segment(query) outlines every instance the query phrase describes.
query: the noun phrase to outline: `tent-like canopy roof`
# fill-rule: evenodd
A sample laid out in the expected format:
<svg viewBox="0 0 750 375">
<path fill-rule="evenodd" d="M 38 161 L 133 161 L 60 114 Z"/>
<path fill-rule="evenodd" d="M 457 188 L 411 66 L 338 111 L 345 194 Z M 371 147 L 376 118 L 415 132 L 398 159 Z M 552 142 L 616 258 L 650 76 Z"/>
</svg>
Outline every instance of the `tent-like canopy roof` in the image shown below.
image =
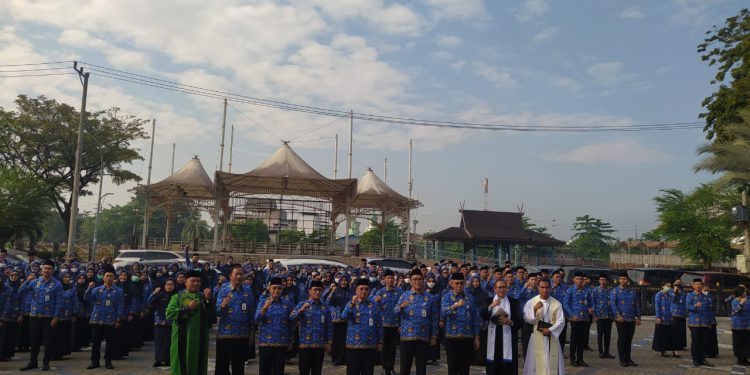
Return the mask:
<svg viewBox="0 0 750 375">
<path fill-rule="evenodd" d="M 391 188 L 384 182 L 369 168 L 357 182 L 356 194 L 351 204 L 351 207 L 360 209 L 364 208 L 377 209 L 384 211 L 403 211 L 409 208 L 410 202 L 408 198 L 398 193 Z M 410 205 L 415 208 L 419 202 L 412 200 Z"/>
<path fill-rule="evenodd" d="M 208 200 L 215 200 L 215 194 L 214 185 L 197 156 L 190 160 L 181 168 L 173 174 L 161 181 L 151 184 L 148 188 L 149 199 L 152 205 L 157 205 L 167 201 L 179 199 Z M 142 191 L 144 187 L 139 187 L 138 190 Z"/>
<path fill-rule="evenodd" d="M 217 184 L 223 193 L 222 195 L 227 195 L 234 192 L 249 194 L 278 194 L 313 197 L 340 201 L 343 205 L 346 201 L 346 196 L 353 196 L 356 179 L 349 179 L 333 180 L 327 178 L 308 165 L 298 154 L 294 152 L 288 144 L 284 143 L 274 154 L 251 171 L 244 174 L 236 174 L 218 171 L 216 173 Z"/>
</svg>

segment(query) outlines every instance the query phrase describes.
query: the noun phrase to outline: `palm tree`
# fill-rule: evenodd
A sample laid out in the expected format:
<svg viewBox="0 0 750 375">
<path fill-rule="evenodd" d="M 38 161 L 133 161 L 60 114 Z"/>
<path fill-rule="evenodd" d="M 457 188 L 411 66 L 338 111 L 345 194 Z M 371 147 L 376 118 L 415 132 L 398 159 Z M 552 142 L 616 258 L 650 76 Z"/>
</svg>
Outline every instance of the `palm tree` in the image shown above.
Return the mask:
<svg viewBox="0 0 750 375">
<path fill-rule="evenodd" d="M 719 187 L 730 185 L 739 186 L 744 192 L 750 184 L 750 111 L 746 110 L 740 113 L 742 121 L 727 126 L 725 140 L 718 140 L 701 146 L 698 150 L 698 154 L 707 156 L 694 166 L 694 171 L 707 171 L 715 174 L 724 173 L 716 182 Z"/>
<path fill-rule="evenodd" d="M 184 241 L 191 241 L 193 244 L 193 249 L 197 249 L 197 243 L 199 239 L 205 238 L 209 234 L 209 230 L 207 225 L 205 221 L 201 219 L 199 215 L 192 215 L 186 222 L 181 233 L 181 236 Z"/>
</svg>

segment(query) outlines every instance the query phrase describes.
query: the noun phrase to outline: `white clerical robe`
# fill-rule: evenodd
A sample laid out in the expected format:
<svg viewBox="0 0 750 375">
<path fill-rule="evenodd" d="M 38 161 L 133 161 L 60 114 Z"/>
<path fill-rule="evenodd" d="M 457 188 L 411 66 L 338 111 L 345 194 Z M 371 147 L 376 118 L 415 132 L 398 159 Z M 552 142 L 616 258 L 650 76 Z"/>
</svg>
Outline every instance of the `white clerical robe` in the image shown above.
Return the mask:
<svg viewBox="0 0 750 375">
<path fill-rule="evenodd" d="M 542 300 L 538 295 L 527 302 L 523 310 L 525 321 L 530 324 L 534 324 L 534 330 L 529 340 L 528 351 L 526 354 L 523 375 L 564 375 L 565 371 L 563 354 L 559 344 L 559 337 L 565 324 L 565 321 L 562 304 L 550 296 L 547 300 Z M 550 328 L 551 336 L 544 336 L 541 332 L 536 330 L 536 324 L 541 320 L 553 324 Z M 538 301 L 544 306 L 534 314 L 534 307 Z"/>
</svg>

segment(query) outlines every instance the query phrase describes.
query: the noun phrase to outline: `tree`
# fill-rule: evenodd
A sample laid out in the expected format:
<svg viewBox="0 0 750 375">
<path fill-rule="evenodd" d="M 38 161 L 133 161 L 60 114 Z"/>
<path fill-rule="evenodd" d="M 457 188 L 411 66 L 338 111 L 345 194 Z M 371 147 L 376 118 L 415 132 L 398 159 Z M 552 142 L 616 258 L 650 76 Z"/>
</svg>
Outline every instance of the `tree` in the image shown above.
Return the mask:
<svg viewBox="0 0 750 375">
<path fill-rule="evenodd" d="M 231 228 L 232 238 L 239 241 L 252 242 L 267 242 L 269 238 L 268 226 L 260 219 L 252 219 L 238 223 L 232 223 Z"/>
<path fill-rule="evenodd" d="M 733 228 L 730 216 L 730 208 L 738 199 L 737 193 L 728 188 L 718 188 L 713 185 L 704 184 L 688 194 L 678 189 L 671 189 L 661 190 L 661 195 L 654 198 L 657 208 L 659 222 L 658 231 L 667 240 L 679 242 L 679 247 L 673 251 L 684 258 L 700 264 L 709 269 L 714 262 L 727 259 L 731 256 L 730 241 L 732 237 L 739 234 L 738 230 Z"/>
<path fill-rule="evenodd" d="M 182 239 L 185 241 L 194 241 L 205 238 L 210 234 L 210 230 L 205 220 L 202 220 L 198 214 L 187 219 L 183 228 L 181 232 Z"/>
<path fill-rule="evenodd" d="M 707 32 L 708 37 L 697 47 L 703 61 L 708 61 L 709 66 L 717 65 L 717 72 L 711 84 L 719 84 L 718 90 L 703 100 L 702 104 L 707 111 L 699 115 L 706 120 L 705 130 L 707 139 L 725 140 L 727 136 L 723 131 L 726 126 L 737 122 L 739 112 L 747 108 L 750 104 L 750 11 L 743 9 L 735 16 L 727 18 L 725 25 L 720 28 L 714 25 L 713 29 Z M 731 78 L 731 82 L 725 84 L 728 74 Z"/>
<path fill-rule="evenodd" d="M 51 203 L 47 196 L 43 183 L 33 176 L 26 175 L 17 169 L 0 166 L 0 247 L 12 240 L 27 238 L 32 242 L 41 237 L 45 220 L 50 211 Z"/>
<path fill-rule="evenodd" d="M 42 181 L 48 196 L 67 228 L 70 221 L 70 214 L 79 114 L 72 106 L 41 96 L 33 99 L 20 94 L 15 101 L 16 111 L 10 111 L 0 108 L 0 166 L 13 167 L 29 175 L 38 176 Z M 138 150 L 131 147 L 131 141 L 147 138 L 142 129 L 145 121 L 131 116 L 120 116 L 118 107 L 106 110 L 88 113 L 84 128 L 79 195 L 91 195 L 87 187 L 98 182 L 102 158 L 105 172 L 117 184 L 133 181 L 139 181 L 141 177 L 121 166 L 141 159 Z"/>
<path fill-rule="evenodd" d="M 280 241 L 279 239 L 280 244 L 297 244 L 301 242 L 305 237 L 305 232 L 292 229 L 287 229 L 285 230 L 281 230 L 279 234 Z"/>
<path fill-rule="evenodd" d="M 734 185 L 743 188 L 750 184 L 750 111 L 746 110 L 739 113 L 738 122 L 726 125 L 723 131 L 726 139 L 722 141 L 716 140 L 714 142 L 705 144 L 698 149 L 698 153 L 708 155 L 694 167 L 694 171 L 707 171 L 713 173 L 724 173 L 715 183 L 720 186 Z"/>
<path fill-rule="evenodd" d="M 577 217 L 572 229 L 575 233 L 571 238 L 572 241 L 570 247 L 575 254 L 585 259 L 599 257 L 608 254 L 611 250 L 611 246 L 609 242 L 617 240 L 608 234 L 615 232 L 610 223 L 605 222 L 599 219 L 586 215 Z"/>
<path fill-rule="evenodd" d="M 548 228 L 539 226 L 531 222 L 531 220 L 527 217 L 525 213 L 522 212 L 522 222 L 524 229 L 531 230 L 540 233 L 549 235 L 548 230 Z"/>
<path fill-rule="evenodd" d="M 381 247 L 381 232 L 380 225 L 374 225 L 360 236 L 359 241 L 360 245 L 372 247 Z M 392 219 L 386 223 L 385 234 L 385 245 L 399 245 L 399 233 L 401 229 Z"/>
</svg>

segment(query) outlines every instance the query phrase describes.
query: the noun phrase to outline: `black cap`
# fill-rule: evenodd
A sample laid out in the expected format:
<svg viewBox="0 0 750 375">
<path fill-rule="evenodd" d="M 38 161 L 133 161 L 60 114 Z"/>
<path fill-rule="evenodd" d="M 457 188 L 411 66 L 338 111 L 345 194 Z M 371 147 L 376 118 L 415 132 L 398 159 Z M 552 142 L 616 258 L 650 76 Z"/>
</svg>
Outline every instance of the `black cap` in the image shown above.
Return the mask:
<svg viewBox="0 0 750 375">
<path fill-rule="evenodd" d="M 356 283 L 356 287 L 363 286 L 369 286 L 370 285 L 368 279 L 359 278 Z"/>
<path fill-rule="evenodd" d="M 202 271 L 198 270 L 191 270 L 184 274 L 186 279 L 193 277 L 196 277 L 201 278 L 202 276 Z"/>
<path fill-rule="evenodd" d="M 580 271 L 576 271 L 574 274 L 574 277 L 584 277 L 585 275 L 584 273 Z"/>
<path fill-rule="evenodd" d="M 384 277 L 390 276 L 394 276 L 394 272 L 392 270 L 388 269 L 387 268 L 384 272 Z"/>
<path fill-rule="evenodd" d="M 528 278 L 537 277 L 538 277 L 537 273 L 529 273 Z"/>
<path fill-rule="evenodd" d="M 451 280 L 465 280 L 465 277 L 463 273 L 457 272 L 452 274 L 451 275 Z"/>
<path fill-rule="evenodd" d="M 607 274 L 603 274 L 603 273 L 599 275 L 600 280 L 601 278 L 605 278 L 607 279 L 609 278 Z"/>
<path fill-rule="evenodd" d="M 115 273 L 115 270 L 113 266 L 109 264 L 105 264 L 101 269 L 104 273 Z"/>
<path fill-rule="evenodd" d="M 310 283 L 310 288 L 319 287 L 319 288 L 323 288 L 323 285 L 321 281 L 320 281 L 315 280 Z"/>
<path fill-rule="evenodd" d="M 418 269 L 413 269 L 410 274 L 409 276 L 422 276 L 422 272 Z"/>
<path fill-rule="evenodd" d="M 693 281 L 693 283 L 697 282 L 701 282 L 702 284 L 703 280 L 702 278 L 694 278 Z"/>
<path fill-rule="evenodd" d="M 544 268 L 546 269 L 541 269 L 540 273 L 544 273 L 548 274 L 550 273 L 548 269 Z"/>
<path fill-rule="evenodd" d="M 44 260 L 46 261 L 43 261 L 42 265 L 47 265 L 53 267 L 55 266 L 55 263 L 53 261 L 49 260 Z"/>
<path fill-rule="evenodd" d="M 619 273 L 619 277 L 624 277 L 629 278 L 628 274 L 626 274 L 628 273 L 624 271 Z"/>
<path fill-rule="evenodd" d="M 282 285 L 282 279 L 278 277 L 273 277 L 272 279 L 271 277 L 269 284 L 270 286 L 275 285 Z"/>
</svg>

